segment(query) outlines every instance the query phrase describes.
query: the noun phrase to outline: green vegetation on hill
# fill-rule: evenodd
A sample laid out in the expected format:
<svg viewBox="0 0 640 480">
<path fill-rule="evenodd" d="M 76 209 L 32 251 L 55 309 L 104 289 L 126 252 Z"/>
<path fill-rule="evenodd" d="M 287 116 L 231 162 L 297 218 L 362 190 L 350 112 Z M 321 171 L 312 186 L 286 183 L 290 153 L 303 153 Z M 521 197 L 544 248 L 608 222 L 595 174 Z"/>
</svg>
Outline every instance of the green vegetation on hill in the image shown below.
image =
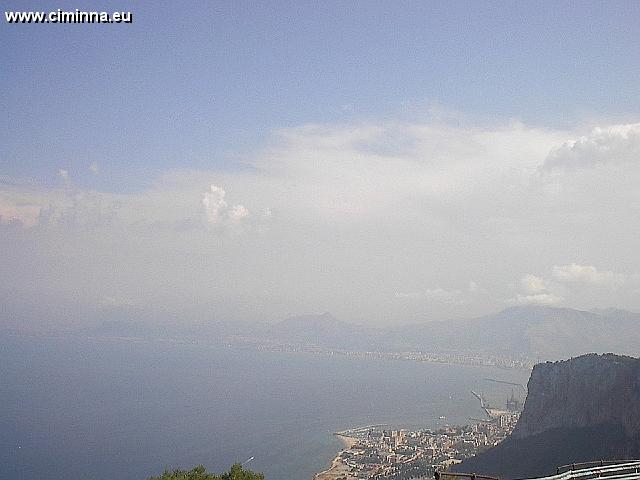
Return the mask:
<svg viewBox="0 0 640 480">
<path fill-rule="evenodd" d="M 150 477 L 149 480 L 264 480 L 264 475 L 245 470 L 240 464 L 234 464 L 229 471 L 219 475 L 207 472 L 204 466 L 200 465 L 190 470 L 181 470 L 177 469 L 172 471 L 164 471 L 162 475 L 155 477 Z"/>
</svg>

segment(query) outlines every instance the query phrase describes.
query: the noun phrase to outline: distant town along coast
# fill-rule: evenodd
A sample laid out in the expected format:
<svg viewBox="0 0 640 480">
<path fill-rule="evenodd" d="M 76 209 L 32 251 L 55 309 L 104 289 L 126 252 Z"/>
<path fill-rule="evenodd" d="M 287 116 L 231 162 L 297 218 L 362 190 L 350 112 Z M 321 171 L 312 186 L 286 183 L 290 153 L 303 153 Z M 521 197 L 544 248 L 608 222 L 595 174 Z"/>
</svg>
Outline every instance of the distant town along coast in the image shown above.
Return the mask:
<svg viewBox="0 0 640 480">
<path fill-rule="evenodd" d="M 513 395 L 507 400 L 505 409 L 490 408 L 479 393 L 470 392 L 480 400 L 482 407 L 488 415 L 487 419 L 474 419 L 475 423 L 463 426 L 445 426 L 437 429 L 407 430 L 395 430 L 386 425 L 375 425 L 345 430 L 334 434 L 344 442 L 344 449 L 337 454 L 328 469 L 315 475 L 314 480 L 348 480 L 365 479 L 380 480 L 431 479 L 437 470 L 443 470 L 503 441 L 512 431 L 520 415 L 521 404 Z"/>
</svg>

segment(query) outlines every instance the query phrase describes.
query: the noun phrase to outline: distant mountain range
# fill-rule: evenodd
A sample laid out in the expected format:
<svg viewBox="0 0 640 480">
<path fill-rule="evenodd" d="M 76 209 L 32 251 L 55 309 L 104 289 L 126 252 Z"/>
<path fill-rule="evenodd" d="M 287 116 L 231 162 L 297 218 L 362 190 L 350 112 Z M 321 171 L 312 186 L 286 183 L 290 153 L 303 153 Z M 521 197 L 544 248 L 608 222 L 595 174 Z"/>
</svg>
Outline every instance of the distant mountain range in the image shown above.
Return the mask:
<svg viewBox="0 0 640 480">
<path fill-rule="evenodd" d="M 506 309 L 498 313 L 470 320 L 439 322 L 406 328 L 396 333 L 409 346 L 430 349 L 455 349 L 486 352 L 515 356 L 522 355 L 543 360 L 562 359 L 590 352 L 611 352 L 634 355 L 640 354 L 640 314 L 614 309 L 587 312 L 572 309 L 537 306 L 520 306 Z"/>
<path fill-rule="evenodd" d="M 464 462 L 454 469 L 460 472 L 472 472 L 504 478 L 528 478 L 556 473 L 556 467 L 573 463 L 604 460 L 640 459 L 640 359 L 610 354 L 601 355 L 589 354 L 565 361 L 539 364 L 534 367 L 528 385 L 528 394 L 523 411 L 512 435 L 497 446 Z"/>
<path fill-rule="evenodd" d="M 522 356 L 543 360 L 560 359 L 591 352 L 613 352 L 632 355 L 640 355 L 640 314 L 614 309 L 587 311 L 537 306 L 520 306 L 506 309 L 498 313 L 469 320 L 441 321 L 390 329 L 376 329 L 356 326 L 336 319 L 328 313 L 290 318 L 257 333 L 269 339 L 292 343 L 304 343 L 336 348 L 367 349 L 381 351 L 412 351 L 435 352 L 451 351 L 474 352 L 517 357 Z"/>
<path fill-rule="evenodd" d="M 591 352 L 605 353 L 612 352 L 636 356 L 640 355 L 640 314 L 616 309 L 586 311 L 538 306 L 519 306 L 506 309 L 498 313 L 473 319 L 432 322 L 393 328 L 374 328 L 356 325 L 336 319 L 330 313 L 292 317 L 268 326 L 258 326 L 247 323 L 219 322 L 181 327 L 153 327 L 127 320 L 112 320 L 82 332 L 94 335 L 121 336 L 183 336 L 222 341 L 244 338 L 256 342 L 263 342 L 362 351 L 395 352 L 450 352 L 475 353 L 516 358 L 524 357 L 536 361 L 563 359 Z"/>
</svg>

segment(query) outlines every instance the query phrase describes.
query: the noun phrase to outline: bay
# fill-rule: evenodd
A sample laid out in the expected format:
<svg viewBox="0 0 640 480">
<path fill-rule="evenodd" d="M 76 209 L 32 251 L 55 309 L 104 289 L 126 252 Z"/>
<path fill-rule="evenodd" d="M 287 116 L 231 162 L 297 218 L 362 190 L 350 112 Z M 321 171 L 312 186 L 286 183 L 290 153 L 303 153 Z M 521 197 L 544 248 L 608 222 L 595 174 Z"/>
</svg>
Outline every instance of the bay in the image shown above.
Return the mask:
<svg viewBox="0 0 640 480">
<path fill-rule="evenodd" d="M 0 479 L 100 479 L 144 480 L 166 468 L 189 467 L 200 463 L 217 472 L 253 457 L 246 467 L 265 473 L 268 480 L 310 480 L 315 472 L 325 469 L 341 446 L 333 431 L 378 423 L 409 428 L 431 428 L 445 423 L 464 424 L 484 414 L 469 390 L 482 391 L 493 403 L 503 401 L 512 388 L 486 381 L 486 377 L 525 383 L 529 372 L 502 369 L 292 353 L 245 350 L 216 345 L 100 339 L 0 336 L 0 466 Z"/>
</svg>

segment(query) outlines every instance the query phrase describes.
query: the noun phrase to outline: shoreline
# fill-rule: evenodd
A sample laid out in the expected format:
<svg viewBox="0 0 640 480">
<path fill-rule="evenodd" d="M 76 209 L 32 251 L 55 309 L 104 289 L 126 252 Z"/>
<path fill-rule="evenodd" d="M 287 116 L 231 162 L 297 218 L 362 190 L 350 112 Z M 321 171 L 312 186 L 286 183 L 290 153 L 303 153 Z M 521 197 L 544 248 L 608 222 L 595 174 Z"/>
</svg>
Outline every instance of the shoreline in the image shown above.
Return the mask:
<svg viewBox="0 0 640 480">
<path fill-rule="evenodd" d="M 496 445 L 510 435 L 519 417 L 520 412 L 494 409 L 488 406 L 480 394 L 472 391 L 490 418 L 490 420 L 470 419 L 480 423 L 457 425 L 445 425 L 436 430 L 428 429 L 411 430 L 402 429 L 380 430 L 384 425 L 375 425 L 344 430 L 332 433 L 342 441 L 342 449 L 336 454 L 328 468 L 314 475 L 312 480 L 355 480 L 359 478 L 367 478 L 393 476 L 411 471 L 425 478 L 438 469 L 447 468 L 453 463 L 459 463 L 470 456 L 475 455 L 487 446 Z M 471 449 L 458 447 L 460 443 L 471 445 Z M 372 428 L 379 428 L 376 432 L 372 434 Z"/>
<path fill-rule="evenodd" d="M 341 460 L 342 453 L 348 450 L 359 441 L 358 439 L 347 435 L 343 432 L 335 432 L 333 435 L 339 438 L 342 443 L 343 448 L 337 453 L 333 459 L 329 468 L 321 472 L 315 474 L 313 478 L 315 480 L 335 480 L 342 477 L 349 478 L 349 469 Z"/>
<path fill-rule="evenodd" d="M 342 441 L 345 448 L 342 450 L 346 449 L 350 448 L 358 442 L 358 438 L 339 433 L 338 433 L 333 434 L 337 437 Z"/>
</svg>

